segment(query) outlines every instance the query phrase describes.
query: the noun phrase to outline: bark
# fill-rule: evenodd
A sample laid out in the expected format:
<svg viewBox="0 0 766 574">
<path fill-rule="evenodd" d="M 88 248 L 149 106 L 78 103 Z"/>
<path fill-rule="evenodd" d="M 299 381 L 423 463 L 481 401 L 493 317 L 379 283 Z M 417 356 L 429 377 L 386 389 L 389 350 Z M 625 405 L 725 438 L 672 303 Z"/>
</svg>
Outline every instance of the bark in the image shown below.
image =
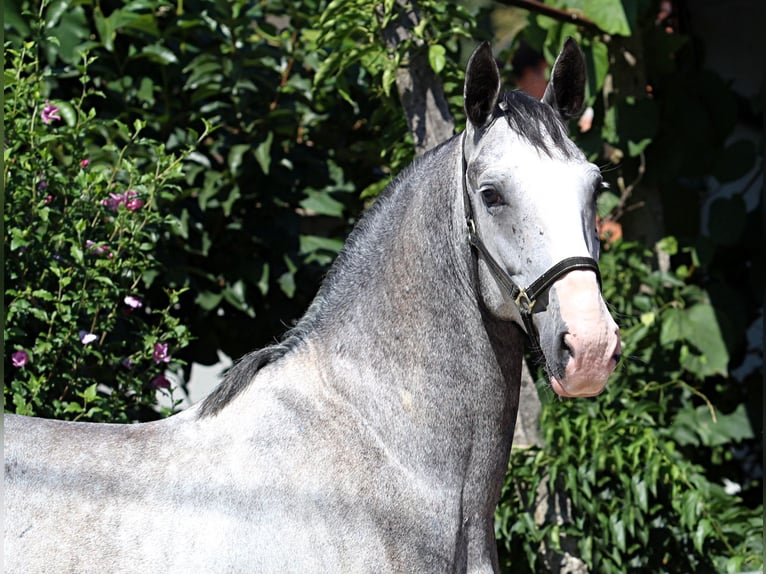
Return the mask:
<svg viewBox="0 0 766 574">
<path fill-rule="evenodd" d="M 421 154 L 449 138 L 454 134 L 454 121 L 449 110 L 440 79 L 430 66 L 427 51 L 421 41 L 412 38 L 412 29 L 421 21 L 415 5 L 398 0 L 399 14 L 383 31 L 384 40 L 390 52 L 395 52 L 400 44 L 409 39 L 413 40 L 413 47 L 408 51 L 404 60 L 406 64 L 398 69 L 395 80 L 398 94 L 406 116 L 408 125 L 413 136 L 417 156 Z"/>
</svg>

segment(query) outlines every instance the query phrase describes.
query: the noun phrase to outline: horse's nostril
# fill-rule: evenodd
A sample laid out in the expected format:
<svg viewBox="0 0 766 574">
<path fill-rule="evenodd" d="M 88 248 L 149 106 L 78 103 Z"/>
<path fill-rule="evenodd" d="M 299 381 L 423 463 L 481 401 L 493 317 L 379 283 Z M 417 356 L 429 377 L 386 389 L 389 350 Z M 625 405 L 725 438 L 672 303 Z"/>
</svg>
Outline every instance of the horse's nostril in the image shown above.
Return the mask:
<svg viewBox="0 0 766 574">
<path fill-rule="evenodd" d="M 612 357 L 612 359 L 616 364 L 620 362 L 622 354 L 620 353 L 622 352 L 616 352 Z"/>
<path fill-rule="evenodd" d="M 561 334 L 561 347 L 564 352 L 574 359 L 575 353 L 573 348 L 569 344 L 566 339 L 567 333 Z"/>
</svg>

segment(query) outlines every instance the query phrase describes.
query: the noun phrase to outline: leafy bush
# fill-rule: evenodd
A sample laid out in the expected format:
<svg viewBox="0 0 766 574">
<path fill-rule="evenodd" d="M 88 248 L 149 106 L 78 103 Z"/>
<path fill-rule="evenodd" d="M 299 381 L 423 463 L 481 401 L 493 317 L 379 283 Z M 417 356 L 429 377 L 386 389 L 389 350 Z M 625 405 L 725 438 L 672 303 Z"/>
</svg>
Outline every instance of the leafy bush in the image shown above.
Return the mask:
<svg viewBox="0 0 766 574">
<path fill-rule="evenodd" d="M 219 349 L 234 358 L 268 342 L 307 307 L 328 264 L 332 261 L 362 204 L 358 191 L 382 177 L 380 148 L 376 137 L 392 122 L 375 117 L 375 101 L 353 107 L 336 93 L 334 77 L 315 84 L 314 75 L 324 55 L 317 47 L 316 21 L 326 4 L 320 1 L 191 0 L 178 5 L 161 0 L 93 5 L 68 1 L 36 3 L 20 0 L 14 33 L 7 35 L 15 44 L 35 34 L 29 23 L 42 16 L 45 34 L 37 38 L 47 66 L 57 71 L 49 89 L 62 101 L 79 92 L 79 86 L 67 76 L 84 48 L 96 58 L 89 69 L 94 86 L 106 95 L 104 99 L 87 98 L 102 118 L 115 118 L 130 126 L 136 118 L 146 122 L 145 133 L 174 152 L 194 146 L 183 165 L 183 193 L 164 206 L 177 223 L 156 243 L 154 255 L 166 268 L 146 293 L 148 300 L 162 299 L 165 289 L 187 289 L 178 298 L 177 316 L 196 336 L 182 354 L 198 363 L 217 363 Z M 344 82 L 352 96 L 361 102 L 365 75 L 350 73 Z M 186 128 L 203 131 L 205 123 L 217 128 L 200 142 Z"/>
<path fill-rule="evenodd" d="M 742 480 L 717 467 L 713 483 L 710 470 L 693 460 L 707 458 L 707 467 L 717 451 L 757 440 L 743 408 L 724 414 L 699 390 L 705 377 L 726 371 L 728 356 L 707 294 L 691 282 L 692 274 L 683 266 L 670 273 L 651 269 L 651 254 L 637 244 L 619 242 L 601 256 L 605 296 L 622 326 L 624 358 L 617 376 L 603 395 L 593 400 L 559 401 L 544 392 L 541 422 L 543 446 L 512 451 L 510 470 L 496 518 L 496 529 L 505 566 L 512 572 L 537 571 L 550 566 L 551 556 L 567 553 L 582 560 L 592 572 L 733 572 L 762 568 L 762 505 L 752 509 L 724 488 L 727 477 L 732 485 Z M 672 253 L 676 248 L 675 241 L 667 238 L 661 245 Z M 761 488 L 755 481 L 743 490 Z M 550 507 L 538 506 L 543 499 Z"/>
<path fill-rule="evenodd" d="M 158 389 L 171 395 L 173 384 L 165 374 L 184 365 L 174 354 L 190 341 L 189 331 L 173 316 L 181 291 L 167 290 L 163 307 L 150 307 L 144 296 L 161 268 L 153 253 L 160 238 L 170 233 L 173 222 L 164 209 L 180 192 L 182 157 L 168 154 L 162 145 L 141 136 L 143 125 L 139 120 L 131 126 L 100 119 L 86 101 L 102 96 L 91 86 L 87 55 L 73 70 L 82 87 L 81 97 L 66 102 L 46 99 L 46 74 L 37 57 L 36 44 L 28 41 L 18 51 L 6 46 L 4 71 L 5 171 L 4 175 L 5 203 L 5 400 L 19 414 L 98 421 L 126 421 L 158 417 L 153 410 Z"/>
</svg>

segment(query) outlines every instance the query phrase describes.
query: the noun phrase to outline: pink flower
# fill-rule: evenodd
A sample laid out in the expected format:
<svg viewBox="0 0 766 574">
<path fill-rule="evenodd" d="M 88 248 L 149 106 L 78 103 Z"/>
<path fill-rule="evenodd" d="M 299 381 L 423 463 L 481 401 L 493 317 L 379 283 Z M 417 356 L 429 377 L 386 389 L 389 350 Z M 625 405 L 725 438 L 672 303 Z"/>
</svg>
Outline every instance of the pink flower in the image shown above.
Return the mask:
<svg viewBox="0 0 766 574">
<path fill-rule="evenodd" d="M 21 368 L 25 366 L 29 361 L 29 355 L 25 351 L 21 350 L 13 353 L 11 356 L 12 366 Z"/>
<path fill-rule="evenodd" d="M 78 335 L 83 346 L 85 346 L 97 340 L 98 337 L 94 334 L 83 330 L 80 330 Z"/>
<path fill-rule="evenodd" d="M 139 209 L 144 205 L 144 201 L 137 197 L 139 193 L 133 190 L 130 190 L 125 193 L 124 198 L 124 204 L 126 208 L 130 211 L 135 211 Z"/>
<path fill-rule="evenodd" d="M 154 389 L 167 389 L 171 387 L 171 383 L 169 379 L 163 375 L 159 375 L 152 379 L 151 384 Z"/>
<path fill-rule="evenodd" d="M 44 202 L 45 205 L 49 205 L 53 202 L 54 198 L 55 197 L 51 194 L 48 194 L 45 199 Z"/>
<path fill-rule="evenodd" d="M 42 121 L 47 125 L 55 120 L 60 122 L 61 118 L 58 114 L 59 109 L 56 105 L 52 105 L 47 99 L 45 105 L 43 108 L 41 115 Z"/>
<path fill-rule="evenodd" d="M 114 255 L 106 244 L 99 245 L 91 240 L 86 240 L 86 247 L 93 253 L 97 255 L 105 255 L 109 258 L 113 258 Z"/>
<path fill-rule="evenodd" d="M 135 211 L 141 208 L 146 203 L 138 197 L 139 193 L 134 190 L 129 190 L 123 194 L 115 193 L 110 193 L 108 198 L 101 201 L 100 203 L 113 211 L 117 212 L 122 204 L 130 211 Z"/>
<path fill-rule="evenodd" d="M 110 193 L 108 199 L 101 200 L 100 204 L 105 206 L 116 212 L 124 201 L 124 197 L 120 194 L 116 193 Z"/>
<path fill-rule="evenodd" d="M 132 309 L 139 309 L 143 306 L 143 302 L 139 298 L 129 295 L 123 300 L 126 305 Z"/>
<path fill-rule="evenodd" d="M 85 158 L 80 161 L 79 165 L 81 168 L 85 168 L 88 167 L 89 163 L 89 159 Z"/>
<path fill-rule="evenodd" d="M 159 364 L 163 362 L 167 363 L 170 361 L 170 357 L 168 353 L 168 345 L 163 343 L 155 343 L 154 346 L 153 359 L 155 363 Z"/>
</svg>

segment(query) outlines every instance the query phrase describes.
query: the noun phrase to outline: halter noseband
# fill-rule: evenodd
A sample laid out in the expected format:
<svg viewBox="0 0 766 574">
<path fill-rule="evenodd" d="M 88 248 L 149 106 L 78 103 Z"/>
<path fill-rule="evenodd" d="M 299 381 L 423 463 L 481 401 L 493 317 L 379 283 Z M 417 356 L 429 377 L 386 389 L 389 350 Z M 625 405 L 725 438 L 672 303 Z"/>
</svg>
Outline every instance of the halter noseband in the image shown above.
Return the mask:
<svg viewBox="0 0 766 574">
<path fill-rule="evenodd" d="M 595 272 L 600 288 L 601 284 L 601 277 L 597 261 L 590 257 L 577 256 L 565 258 L 552 266 L 526 288 L 520 288 L 512 279 L 510 275 L 497 261 L 491 254 L 478 234 L 467 183 L 467 160 L 465 154 L 465 143 L 466 135 L 464 131 L 462 139 L 462 182 L 466 221 L 469 243 L 479 254 L 484 259 L 496 281 L 506 290 L 516 304 L 522 318 L 527 335 L 534 341 L 538 340 L 538 335 L 532 320 L 533 309 L 539 297 L 543 294 L 561 277 L 570 271 L 578 269 L 591 270 Z"/>
</svg>

